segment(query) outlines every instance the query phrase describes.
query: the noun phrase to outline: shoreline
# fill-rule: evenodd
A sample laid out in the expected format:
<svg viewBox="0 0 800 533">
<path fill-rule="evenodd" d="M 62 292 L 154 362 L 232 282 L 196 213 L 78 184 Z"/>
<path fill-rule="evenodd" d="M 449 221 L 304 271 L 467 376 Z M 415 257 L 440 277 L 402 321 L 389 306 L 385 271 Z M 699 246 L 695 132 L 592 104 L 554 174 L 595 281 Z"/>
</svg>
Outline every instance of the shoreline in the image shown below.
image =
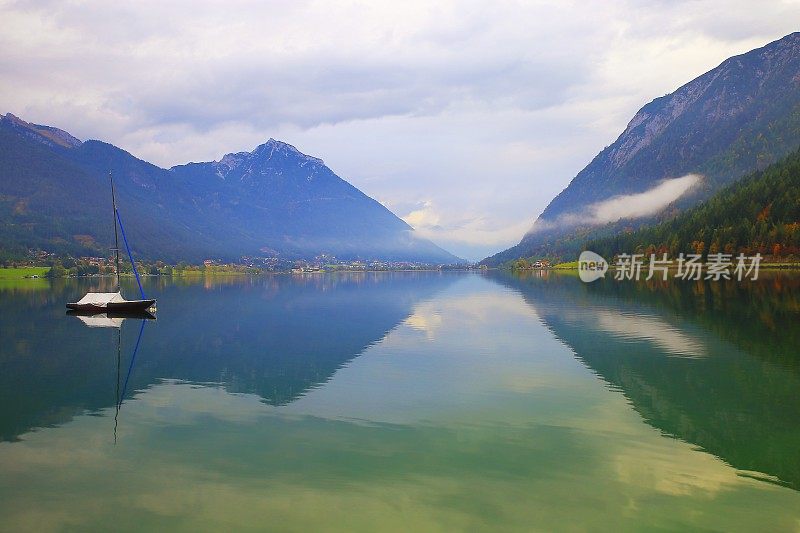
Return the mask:
<svg viewBox="0 0 800 533">
<path fill-rule="evenodd" d="M 251 277 L 265 275 L 281 275 L 306 276 L 328 274 L 379 273 L 410 272 L 465 272 L 478 271 L 478 269 L 462 268 L 448 268 L 444 269 L 430 268 L 421 268 L 417 269 L 369 269 L 347 270 L 343 269 L 296 272 L 289 270 L 272 271 L 262 270 L 255 272 L 229 271 L 207 271 L 193 270 L 167 274 L 139 274 L 139 278 L 197 278 L 211 276 L 234 276 Z M 19 268 L 0 268 L 0 281 L 14 281 L 29 280 L 34 281 L 60 279 L 91 279 L 114 278 L 115 274 L 104 274 L 70 275 L 54 278 L 48 277 L 46 273 L 50 267 L 23 267 Z M 31 270 L 32 268 L 43 272 L 34 275 L 13 273 L 10 271 Z M 125 272 L 120 274 L 120 278 L 136 278 L 132 273 Z"/>
</svg>

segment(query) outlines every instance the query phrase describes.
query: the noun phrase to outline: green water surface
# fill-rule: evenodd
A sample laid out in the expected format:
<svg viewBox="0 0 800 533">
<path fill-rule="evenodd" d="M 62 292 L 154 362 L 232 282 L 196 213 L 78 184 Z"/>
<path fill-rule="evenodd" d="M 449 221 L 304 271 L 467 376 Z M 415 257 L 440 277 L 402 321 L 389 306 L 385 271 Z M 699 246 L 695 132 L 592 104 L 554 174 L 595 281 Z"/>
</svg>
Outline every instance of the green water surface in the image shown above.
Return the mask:
<svg viewBox="0 0 800 533">
<path fill-rule="evenodd" d="M 146 280 L 145 290 L 159 300 L 156 321 L 125 319 L 120 327 L 92 327 L 64 312 L 64 304 L 110 280 L 37 282 L 36 290 L 0 285 L 0 529 L 9 531 L 262 530 L 287 531 L 481 531 L 641 530 L 800 531 L 800 277 L 778 273 L 750 283 L 674 282 L 651 284 L 602 280 L 586 286 L 573 276 L 552 274 L 370 273 L 358 274 Z"/>
</svg>

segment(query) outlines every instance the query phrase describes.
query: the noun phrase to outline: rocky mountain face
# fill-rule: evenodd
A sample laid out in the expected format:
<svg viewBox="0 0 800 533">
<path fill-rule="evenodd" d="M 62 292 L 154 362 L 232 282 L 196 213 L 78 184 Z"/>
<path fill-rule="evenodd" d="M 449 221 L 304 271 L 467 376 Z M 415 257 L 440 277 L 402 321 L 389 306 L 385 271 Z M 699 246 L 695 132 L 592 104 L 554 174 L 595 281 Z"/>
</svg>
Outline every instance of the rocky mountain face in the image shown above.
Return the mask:
<svg viewBox="0 0 800 533">
<path fill-rule="evenodd" d="M 728 59 L 714 69 L 693 80 L 672 93 L 654 100 L 638 111 L 616 141 L 598 154 L 549 205 L 517 246 L 484 260 L 488 264 L 498 264 L 514 258 L 551 254 L 593 233 L 613 233 L 648 220 L 615 222 L 601 229 L 579 217 L 588 207 L 612 198 L 648 191 L 664 180 L 694 173 L 703 176 L 702 184 L 669 206 L 671 212 L 697 203 L 725 185 L 752 171 L 766 167 L 800 146 L 800 33 L 793 33 L 761 48 Z M 656 219 L 664 213 L 652 213 Z"/>
<path fill-rule="evenodd" d="M 261 254 L 276 252 L 300 255 L 323 252 L 342 257 L 371 257 L 395 260 L 417 260 L 429 262 L 456 262 L 457 258 L 414 234 L 413 229 L 383 206 L 332 172 L 320 159 L 303 154 L 291 145 L 271 139 L 252 151 L 228 154 L 218 161 L 177 166 L 169 170 L 178 181 L 191 188 L 191 199 L 202 213 L 213 212 L 221 215 L 242 232 L 259 237 Z"/>
<path fill-rule="evenodd" d="M 82 255 L 105 254 L 112 235 L 108 172 L 113 172 L 118 192 L 118 204 L 132 244 L 142 257 L 195 261 L 210 257 L 236 261 L 243 256 L 277 256 L 285 259 L 310 258 L 324 253 L 343 259 L 377 259 L 451 264 L 460 260 L 429 241 L 415 235 L 413 229 L 383 206 L 332 172 L 320 159 L 305 155 L 292 146 L 272 139 L 250 152 L 231 153 L 214 162 L 192 163 L 163 170 L 116 147 L 99 141 L 81 141 L 60 129 L 28 123 L 10 114 L 0 118 L 0 246 L 8 253 L 21 253 L 30 248 Z"/>
</svg>

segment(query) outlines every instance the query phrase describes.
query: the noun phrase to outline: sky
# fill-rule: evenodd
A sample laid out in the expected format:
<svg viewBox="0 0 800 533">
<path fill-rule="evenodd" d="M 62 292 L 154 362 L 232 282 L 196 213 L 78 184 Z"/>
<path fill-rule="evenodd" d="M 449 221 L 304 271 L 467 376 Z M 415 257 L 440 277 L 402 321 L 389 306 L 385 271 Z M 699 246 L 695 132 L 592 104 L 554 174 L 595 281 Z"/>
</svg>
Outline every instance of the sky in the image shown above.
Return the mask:
<svg viewBox="0 0 800 533">
<path fill-rule="evenodd" d="M 257 1 L 18 1 L 0 0 L 0 112 L 64 129 L 81 139 L 101 139 L 165 168 L 191 161 L 219 160 L 225 153 L 249 151 L 272 137 L 322 159 L 333 171 L 388 207 L 426 237 L 461 257 L 476 260 L 516 244 L 551 200 L 597 153 L 616 139 L 639 108 L 720 64 L 725 58 L 751 50 L 799 29 L 800 1 L 647 1 L 587 2 L 551 1 L 377 2 Z"/>
</svg>

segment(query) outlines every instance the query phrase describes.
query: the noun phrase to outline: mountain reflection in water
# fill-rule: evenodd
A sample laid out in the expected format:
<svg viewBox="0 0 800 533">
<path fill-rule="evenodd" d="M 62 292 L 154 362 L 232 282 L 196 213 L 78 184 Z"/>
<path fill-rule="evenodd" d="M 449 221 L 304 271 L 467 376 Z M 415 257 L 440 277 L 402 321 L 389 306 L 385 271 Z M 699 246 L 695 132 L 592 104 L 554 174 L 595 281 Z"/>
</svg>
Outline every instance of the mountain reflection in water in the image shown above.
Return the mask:
<svg viewBox="0 0 800 533">
<path fill-rule="evenodd" d="M 229 392 L 258 394 L 268 405 L 286 405 L 329 379 L 340 368 L 409 317 L 415 305 L 453 282 L 455 276 L 446 274 L 371 273 L 297 277 L 267 276 L 249 279 L 207 279 L 202 283 L 165 283 L 148 291 L 159 290 L 159 318 L 148 327 L 125 393 L 129 395 L 164 379 L 220 384 Z M 58 284 L 51 292 L 23 292 L 0 298 L 0 329 L 3 341 L 0 350 L 0 440 L 11 440 L 35 427 L 58 425 L 83 412 L 96 412 L 115 403 L 114 386 L 117 332 L 86 327 L 75 318 L 63 316 L 63 301 L 84 289 L 84 283 Z M 138 319 L 122 324 L 123 354 L 130 358 L 139 328 Z"/>
<path fill-rule="evenodd" d="M 579 359 L 611 386 L 622 391 L 646 422 L 667 434 L 699 446 L 740 470 L 766 473 L 774 481 L 799 489 L 800 485 L 800 338 L 800 276 L 768 273 L 756 282 L 620 282 L 608 279 L 585 285 L 569 274 L 492 274 L 492 279 L 519 292 L 544 323 L 559 338 L 571 348 Z"/>
</svg>

